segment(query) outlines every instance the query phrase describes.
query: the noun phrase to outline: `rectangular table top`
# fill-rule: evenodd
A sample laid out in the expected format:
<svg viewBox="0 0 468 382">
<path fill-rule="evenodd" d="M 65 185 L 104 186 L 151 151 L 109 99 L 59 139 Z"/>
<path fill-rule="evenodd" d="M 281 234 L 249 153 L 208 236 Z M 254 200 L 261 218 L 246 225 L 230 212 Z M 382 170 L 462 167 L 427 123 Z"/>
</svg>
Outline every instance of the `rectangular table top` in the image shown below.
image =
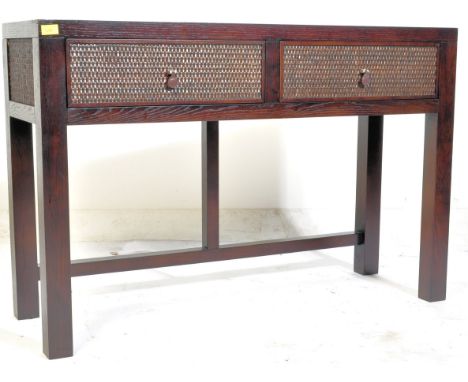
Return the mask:
<svg viewBox="0 0 468 382">
<path fill-rule="evenodd" d="M 45 25 L 58 25 L 58 35 L 66 37 L 81 38 L 187 38 L 225 39 L 227 38 L 248 40 L 263 39 L 308 39 L 313 38 L 319 40 L 341 39 L 367 41 L 373 40 L 386 41 L 413 41 L 417 40 L 430 41 L 444 41 L 457 40 L 457 28 L 428 28 L 406 27 L 342 26 L 327 26 L 260 24 L 215 23 L 142 22 L 111 21 L 69 20 L 41 20 L 35 20 L 3 24 L 3 37 L 37 37 L 41 36 L 41 27 Z M 48 31 L 54 31 L 54 27 Z"/>
</svg>

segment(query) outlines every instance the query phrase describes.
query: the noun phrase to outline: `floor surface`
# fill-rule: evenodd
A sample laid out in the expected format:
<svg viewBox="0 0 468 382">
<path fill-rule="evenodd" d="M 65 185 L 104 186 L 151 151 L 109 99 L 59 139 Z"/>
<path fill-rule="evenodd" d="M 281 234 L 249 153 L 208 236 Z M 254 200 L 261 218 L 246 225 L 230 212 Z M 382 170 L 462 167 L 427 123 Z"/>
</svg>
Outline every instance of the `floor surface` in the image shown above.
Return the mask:
<svg viewBox="0 0 468 382">
<path fill-rule="evenodd" d="M 42 352 L 40 319 L 17 321 L 12 314 L 9 248 L 4 243 L 0 248 L 0 353 L 2 375 L 11 376 L 3 381 L 41 380 L 47 375 L 49 381 L 67 380 L 146 381 L 308 381 L 360 380 L 408 380 L 413 376 L 420 380 L 465 381 L 468 350 L 468 280 L 466 276 L 468 256 L 462 249 L 452 249 L 449 264 L 448 301 L 429 304 L 416 298 L 418 255 L 414 248 L 382 250 L 380 276 L 363 276 L 352 273 L 352 248 L 300 253 L 78 278 L 73 278 L 74 341 L 75 357 L 48 362 Z M 133 242 L 129 243 L 85 243 L 73 245 L 74 256 L 95 255 L 116 251 L 120 253 L 171 246 L 189 246 L 194 243 Z"/>
</svg>

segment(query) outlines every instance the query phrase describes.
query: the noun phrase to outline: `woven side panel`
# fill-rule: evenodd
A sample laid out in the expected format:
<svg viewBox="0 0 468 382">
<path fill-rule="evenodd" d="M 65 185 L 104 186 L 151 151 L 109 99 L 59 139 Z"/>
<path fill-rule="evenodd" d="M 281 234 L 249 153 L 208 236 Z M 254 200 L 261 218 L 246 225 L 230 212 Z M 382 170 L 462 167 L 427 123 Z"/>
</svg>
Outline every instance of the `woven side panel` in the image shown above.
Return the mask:
<svg viewBox="0 0 468 382">
<path fill-rule="evenodd" d="M 8 62 L 9 84 L 10 100 L 19 103 L 34 106 L 34 92 L 33 69 L 32 44 L 32 39 L 8 39 Z"/>
<path fill-rule="evenodd" d="M 314 98 L 376 97 L 416 97 L 420 96 L 431 97 L 436 96 L 437 56 L 437 47 L 433 46 L 357 46 L 299 45 L 289 44 L 284 46 L 283 68 L 283 99 Z M 370 85 L 364 88 L 359 85 L 361 69 L 369 69 L 371 78 Z"/>
<path fill-rule="evenodd" d="M 262 78 L 263 44 L 211 43 L 92 43 L 76 42 L 69 45 L 69 67 L 70 73 L 69 96 L 72 105 L 101 104 L 136 104 L 226 102 L 262 101 Z M 179 85 L 174 89 L 165 89 L 166 71 L 176 72 L 179 79 Z"/>
</svg>

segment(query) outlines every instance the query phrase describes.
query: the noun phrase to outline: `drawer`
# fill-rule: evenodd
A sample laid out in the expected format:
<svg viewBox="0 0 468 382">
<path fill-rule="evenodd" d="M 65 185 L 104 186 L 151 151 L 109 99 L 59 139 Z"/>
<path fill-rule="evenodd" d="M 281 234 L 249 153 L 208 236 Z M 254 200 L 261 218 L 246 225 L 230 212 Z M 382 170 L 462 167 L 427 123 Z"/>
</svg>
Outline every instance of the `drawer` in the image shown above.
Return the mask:
<svg viewBox="0 0 468 382">
<path fill-rule="evenodd" d="M 264 53 L 264 41 L 180 40 L 149 40 L 67 39 L 67 83 L 68 105 L 72 107 L 126 106 L 145 105 L 176 104 L 252 103 L 263 102 Z"/>
<path fill-rule="evenodd" d="M 434 44 L 390 45 L 381 45 L 343 44 L 331 42 L 303 42 L 281 41 L 280 46 L 280 97 L 282 102 L 295 101 L 328 100 L 343 99 L 433 98 L 437 97 L 437 82 L 438 46 Z"/>
</svg>

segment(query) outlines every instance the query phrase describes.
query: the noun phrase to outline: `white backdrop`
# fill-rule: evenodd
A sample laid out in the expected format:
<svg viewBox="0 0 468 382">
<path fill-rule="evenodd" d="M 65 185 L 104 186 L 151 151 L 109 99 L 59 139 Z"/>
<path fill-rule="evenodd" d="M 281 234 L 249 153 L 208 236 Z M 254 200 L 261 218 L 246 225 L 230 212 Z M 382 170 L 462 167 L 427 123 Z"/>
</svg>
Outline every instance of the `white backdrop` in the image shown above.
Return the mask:
<svg viewBox="0 0 468 382">
<path fill-rule="evenodd" d="M 221 207 L 227 209 L 310 209 L 317 217 L 313 222 L 316 231 L 351 229 L 353 224 L 356 148 L 356 117 L 291 120 L 233 121 L 221 122 Z M 83 223 L 77 216 L 84 211 L 131 211 L 185 209 L 200 209 L 200 131 L 198 123 L 179 123 L 114 126 L 74 126 L 69 129 L 70 201 L 72 210 L 72 230 L 79 231 Z M 394 1 L 387 3 L 368 1 L 288 2 L 288 6 L 268 2 L 238 1 L 234 3 L 200 1 L 172 4 L 134 0 L 130 3 L 81 1 L 78 7 L 51 0 L 46 3 L 29 1 L 2 11 L 0 22 L 39 18 L 60 18 L 151 21 L 238 22 L 306 24 L 459 27 L 459 46 L 458 69 L 466 66 L 464 18 L 458 1 L 445 1 L 442 7 L 440 1 Z M 388 116 L 385 121 L 383 184 L 383 217 L 398 210 L 403 221 L 412 221 L 411 237 L 417 241 L 421 190 L 423 126 L 423 116 Z M 453 210 L 461 214 L 468 205 L 468 183 L 465 176 L 468 153 L 464 148 L 468 135 L 465 128 L 467 120 L 463 102 L 466 97 L 466 71 L 458 70 L 453 170 Z M 7 191 L 5 133 L 3 127 L 0 136 L 0 238 L 7 238 Z M 183 224 L 174 228 L 183 238 Z M 94 225 L 93 230 L 113 229 Z M 162 10 L 176 7 L 176 13 Z M 156 12 L 147 12 L 148 6 Z"/>
</svg>

